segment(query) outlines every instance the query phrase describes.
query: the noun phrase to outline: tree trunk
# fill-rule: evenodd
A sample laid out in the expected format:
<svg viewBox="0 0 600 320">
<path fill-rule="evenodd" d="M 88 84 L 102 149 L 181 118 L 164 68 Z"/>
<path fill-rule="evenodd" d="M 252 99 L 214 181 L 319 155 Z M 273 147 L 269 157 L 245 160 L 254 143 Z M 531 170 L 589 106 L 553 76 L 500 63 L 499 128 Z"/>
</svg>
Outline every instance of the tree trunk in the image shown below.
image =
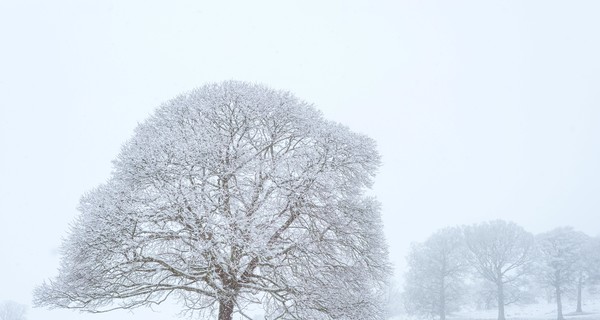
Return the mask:
<svg viewBox="0 0 600 320">
<path fill-rule="evenodd" d="M 576 312 L 578 313 L 582 313 L 582 292 L 583 280 L 581 275 L 578 279 L 577 296 L 577 308 Z"/>
<path fill-rule="evenodd" d="M 562 310 L 562 306 L 561 293 L 560 286 L 556 286 L 556 293 L 557 311 L 557 320 L 562 320 L 564 319 Z"/>
<path fill-rule="evenodd" d="M 504 306 L 505 308 L 504 298 L 503 283 L 501 279 L 497 281 L 497 294 L 498 314 L 498 320 L 505 320 L 505 311 Z"/>
<path fill-rule="evenodd" d="M 439 309 L 439 314 L 440 320 L 445 320 L 446 318 L 446 307 L 445 288 L 445 282 L 443 278 L 442 277 L 440 292 L 440 299 L 439 304 L 440 302 Z"/>
<path fill-rule="evenodd" d="M 220 301 L 219 307 L 218 320 L 232 320 L 233 315 L 234 303 L 232 300 L 223 300 L 225 301 Z"/>
</svg>

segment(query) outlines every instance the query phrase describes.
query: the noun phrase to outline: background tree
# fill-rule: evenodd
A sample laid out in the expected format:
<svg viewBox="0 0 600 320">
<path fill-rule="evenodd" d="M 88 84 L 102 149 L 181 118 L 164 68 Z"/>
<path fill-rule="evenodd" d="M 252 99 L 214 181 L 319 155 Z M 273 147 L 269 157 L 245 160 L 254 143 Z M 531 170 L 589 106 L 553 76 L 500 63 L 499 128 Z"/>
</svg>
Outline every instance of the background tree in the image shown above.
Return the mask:
<svg viewBox="0 0 600 320">
<path fill-rule="evenodd" d="M 26 318 L 25 316 L 27 308 L 23 305 L 12 301 L 2 301 L 0 304 L 0 320 L 25 320 Z"/>
<path fill-rule="evenodd" d="M 286 92 L 275 91 L 262 86 L 232 81 L 203 87 L 178 97 L 160 107 L 152 117 L 140 124 L 115 161 L 111 180 L 82 197 L 79 209 L 81 213 L 63 246 L 61 266 L 58 277 L 36 289 L 34 302 L 38 306 L 74 308 L 91 311 L 131 308 L 160 303 L 171 296 L 179 300 L 187 311 L 205 318 L 216 311 L 220 320 L 230 320 L 235 312 L 242 313 L 246 304 L 261 303 L 268 318 L 331 319 L 380 319 L 386 310 L 378 289 L 387 278 L 389 271 L 378 203 L 364 192 L 371 184 L 380 160 L 373 140 L 325 119 L 315 109 Z"/>
<path fill-rule="evenodd" d="M 563 294 L 569 290 L 573 289 L 580 275 L 578 265 L 580 261 L 587 235 L 576 231 L 569 227 L 561 227 L 537 236 L 537 245 L 538 257 L 536 274 L 537 274 L 541 283 L 553 289 L 555 296 L 557 307 L 557 320 L 563 320 L 562 300 Z"/>
<path fill-rule="evenodd" d="M 587 271 L 589 276 L 586 282 L 587 287 L 589 292 L 592 293 L 599 294 L 598 290 L 598 286 L 600 283 L 600 236 L 595 236 L 597 237 L 592 237 L 585 248 L 586 260 Z"/>
<path fill-rule="evenodd" d="M 578 261 L 576 265 L 577 281 L 577 301 L 576 312 L 581 313 L 583 312 L 583 292 L 585 288 L 597 284 L 600 280 L 600 239 L 591 237 L 581 233 L 582 241 L 584 241 Z"/>
<path fill-rule="evenodd" d="M 403 298 L 402 293 L 402 289 L 398 282 L 393 280 L 389 280 L 384 292 L 383 298 L 386 303 L 387 307 L 386 319 L 397 317 L 403 315 L 404 311 L 402 300 Z"/>
<path fill-rule="evenodd" d="M 532 282 L 531 275 L 523 275 L 522 277 L 516 278 L 512 281 L 505 283 L 503 290 L 505 305 L 516 304 L 527 304 L 536 302 L 537 298 L 541 292 L 539 288 L 535 287 L 535 281 Z M 484 279 L 478 279 L 471 284 L 471 291 L 470 296 L 473 300 L 477 309 L 487 309 L 498 308 L 497 293 L 498 289 L 496 284 Z"/>
<path fill-rule="evenodd" d="M 506 287 L 510 285 L 513 289 L 519 286 L 515 285 L 526 276 L 528 268 L 532 260 L 533 236 L 521 227 L 511 222 L 498 220 L 476 225 L 465 227 L 464 232 L 466 243 L 470 252 L 469 259 L 470 263 L 481 277 L 495 285 L 499 320 L 505 320 L 504 308 L 507 303 L 516 302 L 507 300 Z M 519 297 L 515 292 L 513 297 Z"/>
<path fill-rule="evenodd" d="M 422 244 L 413 244 L 407 260 L 409 268 L 405 278 L 404 301 L 408 314 L 437 316 L 442 320 L 446 318 L 447 313 L 458 308 L 465 290 L 464 285 L 464 278 L 468 268 L 465 258 L 466 251 L 461 230 L 457 228 L 446 228 L 435 233 Z"/>
</svg>

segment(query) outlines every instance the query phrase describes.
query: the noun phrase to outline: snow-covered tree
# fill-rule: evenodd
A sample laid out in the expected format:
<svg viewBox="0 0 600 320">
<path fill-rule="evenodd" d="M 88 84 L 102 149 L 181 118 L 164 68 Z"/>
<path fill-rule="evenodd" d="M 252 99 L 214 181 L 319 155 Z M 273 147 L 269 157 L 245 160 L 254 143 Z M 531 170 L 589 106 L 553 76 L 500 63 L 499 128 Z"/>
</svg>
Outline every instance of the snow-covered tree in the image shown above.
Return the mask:
<svg viewBox="0 0 600 320">
<path fill-rule="evenodd" d="M 462 232 L 459 228 L 446 228 L 435 233 L 423 243 L 413 244 L 410 254 L 407 258 L 408 270 L 405 277 L 404 294 L 404 303 L 408 314 L 436 317 L 444 320 L 448 312 L 458 308 L 465 290 L 464 285 L 464 279 L 467 272 L 466 253 Z"/>
<path fill-rule="evenodd" d="M 598 294 L 598 292 L 600 281 L 600 236 L 591 237 L 584 250 L 585 259 L 586 273 L 587 277 L 586 278 L 585 284 L 589 290 L 590 293 L 594 293 Z"/>
<path fill-rule="evenodd" d="M 160 303 L 169 297 L 179 299 L 184 310 L 205 318 L 217 314 L 219 320 L 231 320 L 234 313 L 242 314 L 248 304 L 262 304 L 267 318 L 322 319 L 381 319 L 386 310 L 379 289 L 388 278 L 389 267 L 377 200 L 365 194 L 380 163 L 374 140 L 323 118 L 320 112 L 286 92 L 275 91 L 260 85 L 231 81 L 205 86 L 180 96 L 163 105 L 146 121 L 139 125 L 114 162 L 112 177 L 104 184 L 83 196 L 79 208 L 81 212 L 62 248 L 62 262 L 58 277 L 36 289 L 34 302 L 38 306 L 73 308 L 89 311 L 132 308 Z"/>
<path fill-rule="evenodd" d="M 25 316 L 27 308 L 23 305 L 12 301 L 2 301 L 0 304 L 0 320 L 26 320 Z"/>
<path fill-rule="evenodd" d="M 383 298 L 386 303 L 387 307 L 386 319 L 388 319 L 400 316 L 404 313 L 404 310 L 402 302 L 402 289 L 398 282 L 394 280 L 390 279 L 384 292 Z"/>
<path fill-rule="evenodd" d="M 516 304 L 526 304 L 535 302 L 541 290 L 535 286 L 535 281 L 532 281 L 531 276 L 525 276 L 516 278 L 512 281 L 504 284 L 503 290 L 505 305 Z M 498 307 L 497 294 L 497 286 L 496 284 L 484 279 L 478 279 L 471 284 L 471 290 L 470 295 L 475 303 L 476 309 L 490 309 Z"/>
<path fill-rule="evenodd" d="M 504 306 L 515 301 L 520 295 L 516 289 L 522 286 L 522 281 L 527 274 L 528 268 L 532 260 L 532 251 L 535 237 L 514 223 L 498 220 L 476 225 L 465 227 L 464 232 L 466 243 L 470 253 L 468 257 L 470 262 L 481 278 L 490 282 L 495 286 L 499 320 L 505 320 Z M 511 296 L 507 296 L 507 287 L 511 287 Z"/>
<path fill-rule="evenodd" d="M 575 289 L 576 284 L 580 275 L 579 270 L 579 263 L 580 263 L 587 236 L 568 227 L 561 227 L 537 236 L 536 246 L 538 252 L 536 273 L 542 285 L 553 289 L 557 305 L 557 320 L 563 320 L 562 303 L 563 294 L 570 290 Z"/>
<path fill-rule="evenodd" d="M 576 264 L 577 288 L 577 301 L 576 312 L 582 313 L 583 311 L 582 305 L 584 288 L 593 286 L 600 281 L 600 239 L 590 237 L 584 234 L 581 234 L 582 241 L 584 241 L 578 261 Z"/>
</svg>

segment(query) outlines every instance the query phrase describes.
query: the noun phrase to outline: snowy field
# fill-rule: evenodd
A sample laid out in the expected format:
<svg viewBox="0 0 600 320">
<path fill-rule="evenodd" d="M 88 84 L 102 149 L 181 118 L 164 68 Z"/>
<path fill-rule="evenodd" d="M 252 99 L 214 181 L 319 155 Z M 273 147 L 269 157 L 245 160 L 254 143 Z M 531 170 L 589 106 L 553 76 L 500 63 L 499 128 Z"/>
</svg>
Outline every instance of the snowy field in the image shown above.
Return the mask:
<svg viewBox="0 0 600 320">
<path fill-rule="evenodd" d="M 539 303 L 535 304 L 518 306 L 506 306 L 506 320 L 556 320 L 556 305 L 552 303 Z M 574 313 L 576 305 L 574 301 L 566 301 L 563 305 L 563 311 L 565 320 L 600 320 L 600 297 L 595 297 L 594 301 L 591 300 L 583 303 L 583 313 Z M 489 310 L 466 310 L 452 314 L 447 317 L 448 320 L 493 320 L 497 319 L 497 309 L 491 309 Z M 417 318 L 406 316 L 395 316 L 389 320 L 417 320 Z"/>
</svg>

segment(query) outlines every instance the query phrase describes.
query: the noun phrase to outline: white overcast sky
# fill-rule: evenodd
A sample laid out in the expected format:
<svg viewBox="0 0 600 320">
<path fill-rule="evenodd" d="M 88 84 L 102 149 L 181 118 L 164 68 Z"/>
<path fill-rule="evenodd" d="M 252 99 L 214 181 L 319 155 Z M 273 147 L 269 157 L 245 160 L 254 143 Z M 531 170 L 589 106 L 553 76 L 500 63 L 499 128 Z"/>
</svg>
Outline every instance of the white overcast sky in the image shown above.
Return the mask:
<svg viewBox="0 0 600 320">
<path fill-rule="evenodd" d="M 499 218 L 514 221 L 535 234 L 568 224 L 593 236 L 600 232 L 600 1 L 445 1 L 160 1 L 54 1 L 0 0 L 0 298 L 30 304 L 33 287 L 56 274 L 59 245 L 75 215 L 80 195 L 109 178 L 112 160 L 138 123 L 144 120 L 160 103 L 204 83 L 233 79 L 263 83 L 274 88 L 289 90 L 324 112 L 325 116 L 376 139 L 384 160 L 373 191 L 380 200 L 391 257 L 398 279 L 403 274 L 404 259 L 411 241 L 422 241 L 438 228 Z M 29 309 L 29 319 L 163 319 L 171 313 L 153 314 L 148 311 L 102 315 L 82 315 L 76 312 Z"/>
</svg>

